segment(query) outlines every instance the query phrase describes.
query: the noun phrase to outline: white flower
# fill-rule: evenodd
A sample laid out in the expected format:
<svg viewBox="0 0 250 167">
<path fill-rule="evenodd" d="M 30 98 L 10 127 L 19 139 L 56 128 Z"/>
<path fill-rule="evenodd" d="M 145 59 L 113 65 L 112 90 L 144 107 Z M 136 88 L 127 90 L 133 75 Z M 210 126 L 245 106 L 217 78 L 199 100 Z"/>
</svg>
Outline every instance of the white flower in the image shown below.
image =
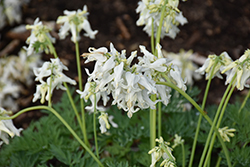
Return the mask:
<svg viewBox="0 0 250 167">
<path fill-rule="evenodd" d="M 175 163 L 174 163 L 168 159 L 164 159 L 160 165 L 160 166 L 169 167 L 175 167 L 176 166 Z"/>
<path fill-rule="evenodd" d="M 249 87 L 250 86 L 246 84 L 247 79 L 250 77 L 250 49 L 246 50 L 244 54 L 237 60 L 231 63 L 224 67 L 222 73 L 228 72 L 226 73 L 227 75 L 226 84 L 230 83 L 235 75 L 236 75 L 236 79 L 235 86 L 238 88 L 236 89 L 243 90 L 245 85 L 247 87 Z"/>
<path fill-rule="evenodd" d="M 170 76 L 174 82 L 175 82 L 178 87 L 185 91 L 186 90 L 186 86 L 184 81 L 183 80 L 181 76 L 181 73 L 178 67 L 174 65 L 172 65 L 172 67 L 170 71 Z"/>
<path fill-rule="evenodd" d="M 161 50 L 161 46 L 157 43 L 157 50 L 159 58 L 146 50 L 145 46 L 140 46 L 141 52 L 145 55 L 142 57 L 138 57 L 139 62 L 131 67 L 132 60 L 137 56 L 137 52 L 132 52 L 130 56 L 126 59 L 126 51 L 124 50 L 119 53 L 114 47 L 112 43 L 110 45 L 110 51 L 103 47 L 98 49 L 93 48 L 89 49 L 90 53 L 84 53 L 82 57 L 87 58 L 87 62 L 92 61 L 96 61 L 93 72 L 91 74 L 87 68 L 86 72 L 89 77 L 83 92 L 77 91 L 86 101 L 89 97 L 93 105 L 85 107 L 93 112 L 94 108 L 94 101 L 92 96 L 96 95 L 96 103 L 101 99 L 98 97 L 102 97 L 104 106 L 106 106 L 108 95 L 112 95 L 113 98 L 112 105 L 117 105 L 118 108 L 127 112 L 129 118 L 131 118 L 133 114 L 141 109 L 145 109 L 149 108 L 154 109 L 157 102 L 162 101 L 167 106 L 170 96 L 170 88 L 163 85 L 156 85 L 156 81 L 166 81 L 161 76 L 163 73 L 168 75 L 168 76 L 172 82 L 184 90 L 186 89 L 185 85 L 180 76 L 179 71 L 172 66 L 167 59 L 163 57 Z M 156 94 L 159 99 L 153 101 L 149 98 L 151 94 Z"/>
<path fill-rule="evenodd" d="M 16 21 L 16 23 L 20 23 L 21 22 L 22 12 L 22 5 L 28 2 L 29 0 L 24 1 L 22 0 L 2 0 L 0 4 L 0 29 L 4 27 L 6 24 L 13 25 Z"/>
<path fill-rule="evenodd" d="M 108 131 L 106 130 L 111 128 L 110 127 L 109 121 L 113 127 L 117 128 L 118 126 L 117 124 L 112 121 L 114 117 L 115 116 L 110 115 L 112 116 L 108 116 L 108 114 L 103 112 L 101 112 L 101 114 L 98 118 L 99 120 L 101 133 L 104 133 Z"/>
<path fill-rule="evenodd" d="M 39 21 L 39 18 L 36 18 L 33 25 L 28 25 L 27 24 L 26 29 L 31 29 L 31 35 L 27 38 L 26 43 L 29 44 L 28 48 L 26 47 L 23 48 L 27 51 L 27 55 L 31 55 L 34 51 L 39 52 L 44 50 L 46 54 L 47 53 L 53 53 L 53 50 L 51 50 L 51 46 L 48 45 L 51 43 L 55 43 L 55 38 L 54 38 L 48 33 L 52 30 L 50 28 L 44 25 L 43 25 L 41 21 Z"/>
<path fill-rule="evenodd" d="M 194 71 L 198 69 L 198 66 L 192 62 L 191 57 L 193 54 L 191 50 L 189 51 L 180 50 L 180 52 L 176 54 L 177 53 L 165 52 L 164 51 L 164 56 L 167 58 L 171 59 L 171 63 L 172 63 L 180 68 L 181 72 L 181 75 L 184 80 L 186 80 L 187 84 L 191 85 L 194 83 L 193 79 L 200 79 L 201 77 L 201 75 Z"/>
<path fill-rule="evenodd" d="M 89 98 L 91 102 L 91 106 L 86 106 L 85 109 L 89 111 L 91 112 L 89 113 L 93 113 L 94 111 L 94 106 L 96 105 L 96 109 L 96 110 L 101 111 L 106 111 L 106 108 L 101 106 L 98 106 L 97 104 L 101 97 L 101 93 L 99 92 L 97 93 L 96 94 L 96 100 L 94 98 L 94 95 L 90 96 Z M 95 105 L 95 100 L 96 102 L 96 103 Z"/>
<path fill-rule="evenodd" d="M 78 9 L 77 11 L 71 11 L 65 10 L 64 13 L 67 16 L 59 16 L 57 20 L 57 23 L 63 23 L 63 24 L 59 31 L 59 35 L 61 39 L 63 39 L 67 36 L 69 31 L 70 31 L 72 35 L 71 40 L 75 43 L 80 40 L 80 36 L 79 34 L 82 29 L 85 30 L 86 33 L 84 35 L 91 38 L 92 39 L 94 39 L 98 31 L 97 30 L 93 31 L 91 28 L 89 23 L 87 19 L 88 12 L 87 11 L 87 7 L 86 4 L 83 8 L 83 10 Z"/>
<path fill-rule="evenodd" d="M 87 50 L 91 53 L 86 53 L 82 54 L 83 57 L 87 57 L 87 60 L 84 62 L 87 63 L 93 61 L 97 61 L 98 63 L 99 64 L 100 64 L 106 61 L 107 59 L 107 57 L 103 55 L 106 54 L 108 51 L 108 49 L 104 47 L 103 47 L 96 49 L 91 47 Z"/>
<path fill-rule="evenodd" d="M 43 104 L 45 102 L 45 96 L 46 94 L 49 90 L 49 85 L 45 82 L 41 83 L 43 84 L 37 85 L 36 89 L 36 93 L 34 95 L 32 102 L 34 102 L 38 100 L 40 97 L 41 99 L 41 101 L 39 101 Z M 47 101 L 49 99 L 47 98 L 46 98 Z"/>
<path fill-rule="evenodd" d="M 21 128 L 17 129 L 13 124 L 12 120 L 10 119 L 8 120 L 0 120 L 0 139 L 2 139 L 4 143 L 9 144 L 8 135 L 12 137 L 12 139 L 15 135 L 20 136 L 20 132 L 24 129 Z M 8 117 L 7 113 L 8 113 L 6 110 L 0 107 L 0 116 L 7 117 Z M 1 141 L 1 143 L 0 146 L 2 143 Z"/>
<path fill-rule="evenodd" d="M 175 18 L 177 22 L 178 21 L 181 25 L 187 24 L 185 23 L 188 23 L 187 19 L 183 16 L 182 12 L 179 12 Z"/>
<path fill-rule="evenodd" d="M 33 77 L 34 79 L 33 68 L 36 67 L 41 64 L 41 59 L 40 55 L 32 55 L 28 57 L 27 56 L 26 52 L 22 49 L 18 54 L 18 56 L 14 55 L 6 56 L 8 57 L 1 58 L 0 63 L 0 106 L 9 109 L 13 111 L 17 111 L 18 110 L 18 106 L 16 102 L 15 102 L 17 98 L 18 98 L 20 94 L 21 88 L 24 85 L 28 87 L 30 86 L 30 84 L 34 82 Z"/>
<path fill-rule="evenodd" d="M 114 117 L 115 116 L 111 115 L 108 117 L 108 119 L 111 125 L 115 128 L 119 127 L 118 126 L 118 124 L 117 124 L 113 121 Z"/>
<path fill-rule="evenodd" d="M 138 6 L 136 10 L 137 13 L 140 13 L 140 16 L 136 23 L 139 26 L 145 25 L 144 29 L 143 30 L 147 32 L 149 36 L 153 35 L 156 36 L 156 33 L 160 23 L 161 14 L 162 8 L 164 4 L 164 1 L 160 0 L 141 0 L 143 1 L 139 1 Z M 187 20 L 182 14 L 177 7 L 179 3 L 179 0 L 168 0 L 165 6 L 166 10 L 164 15 L 161 32 L 161 39 L 165 36 L 169 36 L 171 38 L 175 38 L 176 35 L 179 31 L 178 27 L 176 27 L 180 24 L 183 25 L 187 23 Z M 152 33 L 152 24 L 154 27 L 154 34 L 150 34 Z"/>
<path fill-rule="evenodd" d="M 158 93 L 160 97 L 162 102 L 163 102 L 163 104 L 167 106 L 169 102 L 170 96 L 171 98 L 170 91 L 171 93 L 171 88 L 164 85 L 156 85 L 156 88 Z M 162 79 L 161 81 L 163 81 Z"/>
<path fill-rule="evenodd" d="M 216 76 L 221 79 L 222 79 L 220 72 L 221 71 L 228 65 L 232 62 L 232 60 L 227 53 L 228 52 L 224 52 L 220 54 L 220 56 L 213 55 L 209 55 L 202 67 L 201 67 L 195 71 L 201 74 L 207 73 L 206 74 L 206 79 L 208 80 L 211 74 L 213 79 L 214 76 Z M 214 72 L 212 74 L 212 68 L 214 68 Z M 218 62 L 217 63 L 217 64 L 214 63 Z M 216 65 L 215 67 L 213 66 Z"/>
<path fill-rule="evenodd" d="M 45 98 L 48 102 L 50 96 L 51 96 L 54 89 L 60 89 L 65 90 L 66 88 L 62 85 L 64 82 L 69 83 L 73 85 L 76 85 L 76 81 L 71 79 L 65 75 L 63 74 L 63 70 L 68 70 L 68 68 L 62 64 L 62 63 L 59 58 L 55 58 L 57 59 L 51 59 L 51 62 L 44 62 L 43 66 L 39 68 L 34 68 L 34 73 L 36 77 L 35 80 L 40 82 L 42 84 L 38 84 L 36 89 L 36 93 L 34 95 L 33 101 L 34 103 L 37 99 L 41 98 L 41 103 L 43 103 L 45 102 Z M 50 92 L 48 91 L 51 90 Z M 46 82 L 45 80 L 46 78 Z"/>
<path fill-rule="evenodd" d="M 161 153 L 163 152 L 153 152 L 151 155 L 151 163 L 150 167 L 155 167 L 155 164 L 159 161 L 162 156 Z"/>
<path fill-rule="evenodd" d="M 162 137 L 159 137 L 161 138 L 154 140 L 159 143 L 159 146 L 156 146 L 147 153 L 150 154 L 151 154 L 151 158 L 152 158 L 150 167 L 155 167 L 155 164 L 161 159 L 159 158 L 163 158 L 164 159 L 160 166 L 166 165 L 167 163 L 165 162 L 172 162 L 168 164 L 176 165 L 175 164 L 175 158 L 172 154 L 172 148 L 169 147 L 170 143 L 164 141 Z"/>
<path fill-rule="evenodd" d="M 230 138 L 228 137 L 234 137 L 234 133 L 232 133 L 236 131 L 236 129 L 232 128 L 228 129 L 227 125 L 226 127 L 222 128 L 219 128 L 218 130 L 224 142 L 225 141 L 230 142 Z"/>
</svg>

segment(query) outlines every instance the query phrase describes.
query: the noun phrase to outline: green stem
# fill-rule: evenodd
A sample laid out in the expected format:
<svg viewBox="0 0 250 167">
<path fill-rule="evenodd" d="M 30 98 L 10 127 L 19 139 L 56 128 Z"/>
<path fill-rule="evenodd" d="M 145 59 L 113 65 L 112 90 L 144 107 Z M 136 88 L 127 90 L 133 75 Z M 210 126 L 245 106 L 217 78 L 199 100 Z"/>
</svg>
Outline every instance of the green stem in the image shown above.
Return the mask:
<svg viewBox="0 0 250 167">
<path fill-rule="evenodd" d="M 219 156 L 215 167 L 219 167 L 220 165 L 221 159 L 223 159 Z"/>
<path fill-rule="evenodd" d="M 158 102 L 158 136 L 160 139 L 162 130 L 161 128 L 162 124 L 161 126 L 162 119 L 161 121 L 162 113 L 162 109 L 161 111 L 162 107 L 162 103 L 160 102 Z"/>
<path fill-rule="evenodd" d="M 155 50 L 154 37 L 154 23 L 153 25 L 154 20 L 152 17 L 152 23 L 151 36 L 151 49 L 153 54 L 155 54 Z"/>
<path fill-rule="evenodd" d="M 244 107 L 246 103 L 248 98 L 249 98 L 250 94 L 250 90 L 249 89 L 248 93 L 245 98 L 238 112 L 240 113 Z"/>
<path fill-rule="evenodd" d="M 82 91 L 83 91 L 82 78 L 81 67 L 80 62 L 79 47 L 78 42 L 76 42 L 75 45 L 76 54 L 77 66 L 78 74 L 79 86 L 79 90 Z M 84 130 L 82 130 L 84 134 L 84 139 L 85 143 L 89 146 L 89 142 L 87 137 L 86 126 L 85 117 L 84 102 L 82 98 L 81 97 L 80 102 L 82 117 L 82 129 Z"/>
<path fill-rule="evenodd" d="M 232 86 L 230 91 L 225 101 L 222 109 L 220 113 L 220 116 L 217 123 L 216 128 L 218 129 L 220 126 L 222 119 L 228 103 L 231 96 L 234 90 L 235 86 L 230 85 Z M 209 147 L 209 148 L 206 159 L 205 160 L 205 161 L 204 165 L 205 167 L 208 162 L 210 156 L 211 158 L 211 154 L 213 147 L 216 137 L 216 134 L 214 133 L 210 144 Z M 234 77 L 231 83 L 233 83 L 235 77 Z"/>
<path fill-rule="evenodd" d="M 168 159 L 173 162 L 175 162 L 175 158 L 174 160 L 171 154 L 170 154 L 168 150 L 165 146 L 161 146 L 161 147 L 165 152 L 168 156 Z"/>
<path fill-rule="evenodd" d="M 61 116 L 61 115 L 57 113 L 57 111 L 50 107 L 46 106 L 36 106 L 32 107 L 26 108 L 20 111 L 14 115 L 9 117 L 0 117 L 0 119 L 5 119 L 5 120 L 9 119 L 13 119 L 22 114 L 23 113 L 34 110 L 39 110 L 44 109 L 52 112 L 64 125 L 71 133 L 75 138 L 82 146 L 93 158 L 101 167 L 104 167 L 100 161 L 88 147 L 80 138 L 70 126 Z"/>
<path fill-rule="evenodd" d="M 156 44 L 160 43 L 161 32 L 162 26 L 163 21 L 166 9 L 166 5 L 168 2 L 168 0 L 165 0 L 164 4 L 163 5 L 161 11 L 162 9 L 161 14 L 159 25 L 157 30 L 156 39 L 155 45 L 158 45 Z"/>
<path fill-rule="evenodd" d="M 197 124 L 197 126 L 194 139 L 192 147 L 192 150 L 190 159 L 189 163 L 189 167 L 192 167 L 192 165 L 194 158 L 196 146 L 198 138 L 198 136 L 200 128 L 201 122 L 203 117 L 200 113 L 199 115 L 199 118 Z"/>
<path fill-rule="evenodd" d="M 150 109 L 150 147 L 151 149 L 155 147 L 156 131 L 156 109 Z M 156 100 L 156 95 L 154 94 L 152 95 L 151 96 L 151 100 L 154 101 Z"/>
<path fill-rule="evenodd" d="M 203 163 L 204 159 L 206 155 L 207 150 L 209 145 L 209 142 L 212 136 L 214 127 L 215 127 L 217 121 L 219 116 L 224 103 L 227 97 L 232 86 L 232 81 L 228 86 L 226 90 L 227 91 L 225 91 L 219 106 L 216 112 L 216 114 L 212 124 L 212 127 L 211 127 L 206 141 L 205 146 L 203 150 L 203 152 L 199 163 L 199 167 L 201 167 Z M 234 80 L 236 76 L 236 74 L 233 79 Z M 218 130 L 218 127 L 217 128 Z"/>
<path fill-rule="evenodd" d="M 185 155 L 185 148 L 183 142 L 181 143 L 182 151 L 183 159 L 182 163 L 182 167 L 185 167 L 185 158 L 186 160 Z"/>
<path fill-rule="evenodd" d="M 199 117 L 196 130 L 195 137 L 193 143 L 191 155 L 189 163 L 189 167 L 192 167 L 193 160 L 194 158 L 196 146 L 198 138 L 198 136 L 199 132 L 202 119 L 202 115 L 199 115 Z M 209 77 L 208 84 L 207 82 L 206 88 L 203 99 L 202 103 L 202 107 L 201 107 L 203 111 L 204 111 L 207 98 L 208 94 L 212 79 L 213 76 L 212 75 L 214 72 L 216 66 L 218 62 L 219 61 L 216 61 L 212 69 L 211 73 Z"/>
<path fill-rule="evenodd" d="M 48 45 L 49 47 L 50 52 L 54 55 L 55 58 L 58 58 L 58 56 L 53 44 L 48 36 L 46 34 L 44 35 L 49 43 Z"/>
<path fill-rule="evenodd" d="M 65 88 L 66 88 L 66 91 L 72 107 L 77 118 L 79 124 L 81 128 L 83 135 L 83 137 L 86 136 L 86 130 L 84 129 L 83 128 L 82 122 L 79 114 L 77 110 L 71 94 L 69 90 L 68 86 L 66 82 L 63 83 Z M 49 38 L 48 37 L 50 48 L 50 49 L 55 58 L 58 58 L 58 56 L 56 51 L 54 47 Z M 85 142 L 89 147 L 88 139 L 86 143 L 86 140 Z"/>
<path fill-rule="evenodd" d="M 68 87 L 67 83 L 64 82 L 64 84 L 63 82 L 64 86 L 66 89 L 67 94 L 72 107 L 76 116 L 78 122 L 81 128 L 83 136 L 84 136 L 84 131 L 83 131 L 81 119 L 76 107 L 70 92 Z"/>
<path fill-rule="evenodd" d="M 202 110 L 200 106 L 186 93 L 181 89 L 179 88 L 174 84 L 167 82 L 156 82 L 156 84 L 158 84 L 168 86 L 176 90 L 188 100 L 202 115 L 208 122 L 212 127 L 213 121 L 208 117 L 206 112 Z M 231 163 L 228 151 L 225 144 L 220 135 L 217 128 L 215 127 L 213 127 L 213 129 L 216 133 L 216 134 L 218 137 L 223 149 L 224 153 L 225 154 L 228 166 L 229 167 L 231 167 Z"/>
<path fill-rule="evenodd" d="M 94 92 L 94 107 L 93 120 L 93 124 L 94 136 L 95 140 L 96 154 L 99 159 L 99 151 L 97 137 L 96 122 L 96 112 L 97 114 L 96 107 L 96 95 Z"/>
<path fill-rule="evenodd" d="M 51 90 L 53 77 L 53 68 L 52 66 L 50 79 L 49 89 L 49 93 L 48 91 L 49 95 L 48 106 L 51 107 L 52 107 L 51 98 L 52 98 L 52 94 Z"/>
</svg>

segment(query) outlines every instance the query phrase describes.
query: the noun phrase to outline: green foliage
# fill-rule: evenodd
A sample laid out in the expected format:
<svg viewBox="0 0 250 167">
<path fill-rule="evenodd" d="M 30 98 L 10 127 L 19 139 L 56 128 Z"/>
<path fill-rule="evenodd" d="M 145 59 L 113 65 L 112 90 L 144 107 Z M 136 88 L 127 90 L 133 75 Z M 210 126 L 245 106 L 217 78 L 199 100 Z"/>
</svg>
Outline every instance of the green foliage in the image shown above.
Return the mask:
<svg viewBox="0 0 250 167">
<path fill-rule="evenodd" d="M 28 128 L 23 131 L 21 137 L 16 137 L 10 140 L 10 145 L 3 145 L 0 151 L 0 166 L 6 167 L 10 166 L 27 167 L 57 167 L 70 166 L 74 167 L 85 166 L 98 166 L 91 156 L 83 150 L 80 145 L 58 119 L 51 113 L 47 111 L 41 111 L 47 114 L 37 121 L 30 124 Z M 149 166 L 151 162 L 151 158 L 148 152 L 150 150 L 149 141 L 149 113 L 147 110 L 137 111 L 130 120 L 126 113 L 120 110 L 115 106 L 111 106 L 108 110 L 108 114 L 114 116 L 114 122 L 118 124 L 118 128 L 111 127 L 106 134 L 101 134 L 98 127 L 98 140 L 100 157 L 103 164 L 108 167 L 126 167 Z M 187 101 L 181 96 L 175 92 L 172 92 L 171 103 L 167 106 L 162 108 L 162 137 L 173 145 L 174 141 L 174 135 L 177 134 L 185 140 L 185 162 L 187 166 L 189 159 L 199 114 L 193 107 L 190 111 L 186 111 L 184 105 Z M 250 102 L 248 102 L 241 112 L 242 113 L 238 113 L 241 103 L 237 103 L 228 105 L 222 122 L 221 127 L 227 126 L 236 129 L 235 136 L 230 138 L 231 142 L 226 142 L 232 162 L 237 167 L 250 166 L 250 136 L 250 125 L 248 122 L 250 119 Z M 69 124 L 79 136 L 83 138 L 67 96 L 64 94 L 59 103 L 53 106 L 58 112 Z M 202 150 L 206 141 L 207 135 L 210 129 L 210 125 L 203 118 L 198 139 L 196 155 L 194 162 L 194 167 L 198 164 L 201 154 L 198 150 Z M 215 164 L 218 157 L 222 157 L 221 166 L 227 166 L 226 160 L 220 144 L 217 140 L 212 153 L 211 162 L 211 167 Z M 86 114 L 86 121 L 88 136 L 94 152 L 92 114 Z M 182 150 L 179 144 L 173 151 L 178 166 L 182 166 Z M 206 110 L 212 120 L 218 106 L 207 106 Z M 188 92 L 194 96 L 200 92 L 194 88 Z M 80 99 L 76 98 L 73 100 L 78 104 Z M 97 128 L 99 124 L 97 120 Z"/>
</svg>

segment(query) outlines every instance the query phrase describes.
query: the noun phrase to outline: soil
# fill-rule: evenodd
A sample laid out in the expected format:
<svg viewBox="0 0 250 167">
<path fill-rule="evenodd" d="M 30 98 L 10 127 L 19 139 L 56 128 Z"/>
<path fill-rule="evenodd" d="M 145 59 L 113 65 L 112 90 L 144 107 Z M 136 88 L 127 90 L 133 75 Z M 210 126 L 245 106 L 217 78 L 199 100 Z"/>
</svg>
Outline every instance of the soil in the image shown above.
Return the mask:
<svg viewBox="0 0 250 167">
<path fill-rule="evenodd" d="M 235 59 L 241 56 L 247 48 L 250 48 L 250 2 L 247 0 L 206 0 L 202 1 L 198 0 L 189 0 L 180 3 L 179 7 L 183 14 L 188 20 L 188 24 L 179 27 L 181 31 L 177 36 L 175 40 L 165 37 L 161 42 L 163 49 L 172 52 L 179 52 L 180 49 L 191 50 L 201 55 L 206 56 L 213 53 L 218 54 L 226 50 L 232 58 Z M 73 10 L 82 9 L 84 5 L 87 5 L 90 14 L 88 19 L 93 30 L 99 30 L 95 40 L 84 37 L 80 40 L 79 44 L 81 53 L 87 52 L 89 47 L 93 47 L 97 48 L 102 46 L 109 47 L 109 43 L 112 42 L 118 51 L 126 48 L 128 56 L 132 50 L 138 50 L 139 45 L 145 45 L 150 51 L 150 37 L 143 31 L 143 27 L 136 26 L 136 22 L 139 16 L 135 10 L 137 8 L 138 0 L 52 0 L 31 0 L 29 4 L 23 7 L 23 19 L 22 24 L 32 24 L 34 20 L 38 17 L 43 21 L 56 21 L 57 17 L 63 14 L 63 10 Z M 70 36 L 66 40 L 58 41 L 55 45 L 59 56 L 67 61 L 68 66 L 70 70 L 68 73 L 71 77 L 77 79 L 75 60 L 74 44 L 70 40 Z M 208 99 L 209 103 L 217 103 L 225 90 L 224 81 L 215 79 L 212 85 L 211 92 Z M 7 35 L 9 30 L 15 26 L 4 28 L 1 32 L 0 51 L 11 41 L 16 38 L 19 38 L 20 42 L 12 52 L 15 53 L 25 44 L 25 38 L 15 37 Z M 205 86 L 205 81 L 200 81 L 196 83 L 203 90 Z M 53 56 L 44 55 L 42 59 L 47 60 Z M 35 90 L 35 86 L 30 89 L 30 96 Z M 91 65 L 85 65 L 82 60 L 83 68 Z M 84 78 L 86 81 L 86 74 Z M 202 97 L 202 92 L 200 96 Z"/>
</svg>

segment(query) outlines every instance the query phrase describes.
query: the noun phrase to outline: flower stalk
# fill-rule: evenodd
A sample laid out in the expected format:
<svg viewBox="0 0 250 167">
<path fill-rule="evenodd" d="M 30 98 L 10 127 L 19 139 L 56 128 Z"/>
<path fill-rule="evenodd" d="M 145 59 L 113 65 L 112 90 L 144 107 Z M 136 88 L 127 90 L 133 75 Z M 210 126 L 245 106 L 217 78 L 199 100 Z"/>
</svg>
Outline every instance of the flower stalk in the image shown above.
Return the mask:
<svg viewBox="0 0 250 167">
<path fill-rule="evenodd" d="M 83 90 L 82 79 L 82 75 L 80 62 L 79 45 L 77 40 L 75 43 L 76 58 L 77 66 L 78 75 L 79 85 L 79 90 L 81 91 Z M 84 142 L 89 146 L 90 146 L 87 136 L 85 119 L 85 115 L 84 102 L 82 98 L 80 100 L 81 113 L 82 119 L 81 123 L 82 127 L 81 127 L 83 134 L 84 138 Z"/>
<path fill-rule="evenodd" d="M 187 94 L 181 89 L 179 88 L 175 85 L 171 83 L 167 82 L 157 82 L 157 84 L 164 85 L 168 86 L 176 90 L 188 100 L 200 113 L 208 122 L 211 126 L 213 125 L 213 121 L 209 118 L 206 112 L 202 110 L 200 106 Z M 213 127 L 213 129 L 215 132 L 222 146 L 224 153 L 226 157 L 227 163 L 228 166 L 230 167 L 232 166 L 227 147 L 226 148 L 225 144 L 220 135 L 217 128 L 215 127 Z"/>
<path fill-rule="evenodd" d="M 102 167 L 104 167 L 100 161 L 89 148 L 80 138 L 70 126 L 61 116 L 57 111 L 50 107 L 46 106 L 35 106 L 33 107 L 29 107 L 22 110 L 17 113 L 16 114 L 9 117 L 1 117 L 0 115 L 0 120 L 2 120 L 13 119 L 26 112 L 36 110 L 40 110 L 44 109 L 49 111 L 53 113 L 64 125 L 71 133 L 75 138 L 81 145 L 93 158 L 98 164 L 99 165 Z"/>
<path fill-rule="evenodd" d="M 199 118 L 197 124 L 197 126 L 195 136 L 193 143 L 192 150 L 189 163 L 189 167 L 192 167 L 192 165 L 195 153 L 196 146 L 198 138 L 198 136 L 199 132 L 202 119 L 202 115 L 200 113 Z M 203 99 L 201 108 L 202 108 L 203 111 L 205 108 L 207 98 L 209 90 L 213 76 L 215 68 L 218 62 L 219 61 L 216 61 L 212 69 L 207 83 L 206 88 Z"/>
</svg>

